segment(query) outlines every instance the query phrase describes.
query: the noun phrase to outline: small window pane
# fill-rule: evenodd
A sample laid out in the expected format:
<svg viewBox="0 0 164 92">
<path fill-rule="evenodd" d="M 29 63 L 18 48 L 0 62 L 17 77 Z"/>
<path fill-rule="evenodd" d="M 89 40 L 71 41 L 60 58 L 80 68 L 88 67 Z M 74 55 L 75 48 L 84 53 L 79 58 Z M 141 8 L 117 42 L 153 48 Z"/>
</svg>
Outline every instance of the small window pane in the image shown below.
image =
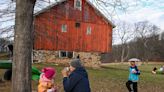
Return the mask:
<svg viewBox="0 0 164 92">
<path fill-rule="evenodd" d="M 66 57 L 67 55 L 65 51 L 61 51 L 61 53 L 60 51 L 61 57 Z"/>
<path fill-rule="evenodd" d="M 78 28 L 80 28 L 80 23 L 76 22 L 78 23 L 75 23 L 75 27 Z"/>
<path fill-rule="evenodd" d="M 81 7 L 81 2 L 78 0 L 76 2 L 76 6 L 77 8 Z"/>
<path fill-rule="evenodd" d="M 74 7 L 80 10 L 82 9 L 81 6 L 82 8 L 81 4 L 82 6 L 82 1 L 80 0 L 75 0 Z"/>
<path fill-rule="evenodd" d="M 68 25 L 64 24 L 62 26 L 62 32 L 67 32 L 67 26 Z"/>
<path fill-rule="evenodd" d="M 85 34 L 90 35 L 91 35 L 91 27 L 87 27 L 87 33 Z"/>
</svg>

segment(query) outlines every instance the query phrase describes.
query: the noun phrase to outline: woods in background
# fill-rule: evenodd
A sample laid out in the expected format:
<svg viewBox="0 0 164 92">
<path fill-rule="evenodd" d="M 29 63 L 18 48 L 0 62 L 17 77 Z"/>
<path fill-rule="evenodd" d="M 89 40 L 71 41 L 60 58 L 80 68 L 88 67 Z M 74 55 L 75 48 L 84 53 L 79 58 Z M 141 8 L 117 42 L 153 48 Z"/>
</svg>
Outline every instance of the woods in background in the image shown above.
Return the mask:
<svg viewBox="0 0 164 92">
<path fill-rule="evenodd" d="M 135 58 L 139 58 L 144 61 L 164 61 L 164 32 L 162 32 L 162 30 L 155 25 L 150 23 L 147 21 L 142 21 L 144 22 L 139 22 L 134 24 L 133 27 L 129 27 L 129 26 L 133 26 L 125 23 L 125 22 L 121 24 L 123 26 L 120 26 L 121 28 L 116 29 L 116 35 L 120 36 L 116 39 L 118 41 L 119 39 L 121 43 L 119 44 L 113 45 L 112 53 L 110 55 L 110 61 L 114 61 L 123 62 L 130 58 L 137 57 Z"/>
</svg>

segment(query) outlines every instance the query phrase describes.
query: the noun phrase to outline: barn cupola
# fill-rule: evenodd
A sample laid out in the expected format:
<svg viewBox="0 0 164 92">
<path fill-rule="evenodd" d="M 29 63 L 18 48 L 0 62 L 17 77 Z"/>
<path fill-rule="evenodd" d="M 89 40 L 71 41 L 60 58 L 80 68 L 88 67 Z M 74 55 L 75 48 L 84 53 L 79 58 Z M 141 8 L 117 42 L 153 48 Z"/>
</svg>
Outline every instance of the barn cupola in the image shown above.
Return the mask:
<svg viewBox="0 0 164 92">
<path fill-rule="evenodd" d="M 82 8 L 82 0 L 74 0 L 74 8 L 80 10 L 81 12 Z"/>
</svg>

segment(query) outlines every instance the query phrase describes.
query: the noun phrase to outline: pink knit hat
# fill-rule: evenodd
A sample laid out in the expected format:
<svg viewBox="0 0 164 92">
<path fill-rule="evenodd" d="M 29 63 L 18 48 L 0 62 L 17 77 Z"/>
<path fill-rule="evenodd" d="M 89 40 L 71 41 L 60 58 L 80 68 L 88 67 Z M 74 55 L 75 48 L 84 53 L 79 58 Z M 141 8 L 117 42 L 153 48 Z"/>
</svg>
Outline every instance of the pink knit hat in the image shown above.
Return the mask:
<svg viewBox="0 0 164 92">
<path fill-rule="evenodd" d="M 56 75 L 56 70 L 55 69 L 50 67 L 45 67 L 47 68 L 43 68 L 42 71 L 45 75 L 46 78 L 51 79 Z"/>
</svg>

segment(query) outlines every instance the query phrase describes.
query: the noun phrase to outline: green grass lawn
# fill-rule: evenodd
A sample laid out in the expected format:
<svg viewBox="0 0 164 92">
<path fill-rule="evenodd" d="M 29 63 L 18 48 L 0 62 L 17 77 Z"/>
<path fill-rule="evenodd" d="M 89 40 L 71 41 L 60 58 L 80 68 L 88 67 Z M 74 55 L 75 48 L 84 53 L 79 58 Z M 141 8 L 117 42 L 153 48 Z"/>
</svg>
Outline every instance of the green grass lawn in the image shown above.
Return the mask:
<svg viewBox="0 0 164 92">
<path fill-rule="evenodd" d="M 126 88 L 125 83 L 127 81 L 128 75 L 128 66 L 126 65 L 109 65 L 107 66 L 99 69 L 95 69 L 87 68 L 87 69 L 89 76 L 92 92 L 128 92 Z M 142 65 L 138 67 L 141 71 L 140 80 L 138 84 L 139 92 L 163 92 L 164 88 L 164 75 L 153 75 L 152 76 L 151 71 L 154 66 L 159 67 L 162 65 Z M 55 81 L 56 83 L 59 87 L 59 92 L 64 92 L 63 89 L 62 85 L 62 81 L 61 70 L 64 68 L 61 66 L 57 66 L 54 64 L 36 64 L 33 66 L 35 66 L 40 69 L 44 67 L 50 66 L 56 68 L 57 70 L 57 75 Z M 6 82 L 4 83 L 0 83 L 0 92 L 9 92 L 10 90 L 11 82 Z M 32 87 L 34 91 L 35 89 L 36 91 L 38 82 L 36 81 L 32 81 Z M 5 70 L 0 70 L 0 75 L 1 77 L 4 71 Z"/>
</svg>

